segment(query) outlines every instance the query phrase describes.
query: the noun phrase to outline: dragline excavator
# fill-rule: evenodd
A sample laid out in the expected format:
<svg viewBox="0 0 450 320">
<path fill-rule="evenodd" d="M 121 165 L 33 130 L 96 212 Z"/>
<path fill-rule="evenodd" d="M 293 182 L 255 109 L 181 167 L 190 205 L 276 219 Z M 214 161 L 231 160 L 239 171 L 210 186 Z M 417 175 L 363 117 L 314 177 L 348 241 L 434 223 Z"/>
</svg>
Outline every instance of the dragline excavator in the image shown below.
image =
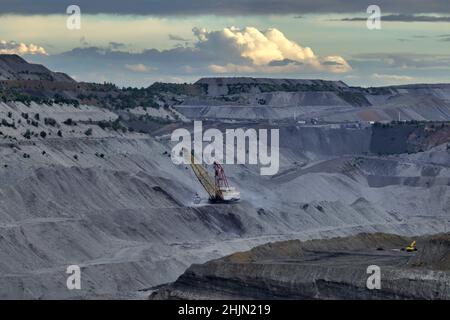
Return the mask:
<svg viewBox="0 0 450 320">
<path fill-rule="evenodd" d="M 210 201 L 217 202 L 231 202 L 240 200 L 240 192 L 235 188 L 229 185 L 228 180 L 225 174 L 223 167 L 215 160 L 213 164 L 215 173 L 214 179 L 210 176 L 207 170 L 200 162 L 196 161 L 193 152 L 189 152 L 187 149 L 183 149 L 183 153 L 185 157 L 188 161 L 194 173 L 201 184 L 208 194 Z"/>
</svg>

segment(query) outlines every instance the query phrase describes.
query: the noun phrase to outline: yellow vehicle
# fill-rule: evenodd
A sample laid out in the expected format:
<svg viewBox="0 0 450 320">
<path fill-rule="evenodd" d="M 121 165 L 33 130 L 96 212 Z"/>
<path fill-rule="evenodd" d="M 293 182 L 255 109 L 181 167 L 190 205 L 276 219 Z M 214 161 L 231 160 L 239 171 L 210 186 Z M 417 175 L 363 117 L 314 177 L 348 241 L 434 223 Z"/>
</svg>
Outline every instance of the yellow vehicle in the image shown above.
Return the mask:
<svg viewBox="0 0 450 320">
<path fill-rule="evenodd" d="M 417 251 L 416 245 L 416 241 L 414 240 L 407 248 L 406 246 L 406 251 L 409 252 Z"/>
</svg>

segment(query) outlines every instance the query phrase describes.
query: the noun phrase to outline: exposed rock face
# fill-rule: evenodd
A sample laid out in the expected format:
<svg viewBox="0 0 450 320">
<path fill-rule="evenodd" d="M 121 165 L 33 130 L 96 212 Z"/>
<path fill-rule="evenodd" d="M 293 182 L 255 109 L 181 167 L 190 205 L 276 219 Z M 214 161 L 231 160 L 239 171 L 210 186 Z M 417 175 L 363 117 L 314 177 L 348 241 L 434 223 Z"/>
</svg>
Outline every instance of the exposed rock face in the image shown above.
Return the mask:
<svg viewBox="0 0 450 320">
<path fill-rule="evenodd" d="M 304 79 L 278 79 L 238 77 L 234 78 L 203 78 L 193 84 L 178 84 L 156 83 L 146 88 L 135 90 L 122 90 L 110 84 L 101 84 L 78 83 L 65 74 L 52 72 L 40 65 L 28 63 L 17 55 L 0 55 L 0 96 L 4 86 L 6 101 L 13 101 L 14 97 L 24 99 L 20 94 L 26 93 L 28 100 L 42 102 L 43 98 L 63 97 L 84 105 L 88 103 L 108 108 L 121 109 L 144 107 L 157 108 L 161 106 L 171 107 L 171 116 L 191 119 L 240 120 L 316 120 L 332 122 L 365 121 L 418 120 L 446 121 L 450 119 L 450 84 L 423 84 L 403 86 L 394 86 L 370 88 L 350 87 L 341 81 L 312 80 Z"/>
<path fill-rule="evenodd" d="M 238 77 L 223 78 L 219 77 L 216 78 L 212 77 L 210 78 L 201 78 L 194 84 L 207 86 L 207 94 L 211 96 L 229 95 L 239 93 L 257 93 L 279 91 L 322 90 L 326 89 L 330 91 L 335 90 L 340 90 L 348 87 L 344 82 L 340 81 L 315 80 L 301 79 L 284 79 L 262 78 Z"/>
<path fill-rule="evenodd" d="M 372 134 L 370 146 L 370 150 L 372 153 L 395 154 L 421 152 L 446 143 L 450 143 L 450 125 L 447 123 L 429 123 L 425 124 L 407 124 L 385 125 L 383 126 L 379 125 L 372 127 Z"/>
<path fill-rule="evenodd" d="M 176 109 L 189 118 L 220 118 L 257 120 L 266 119 L 308 119 L 315 118 L 326 121 L 338 122 L 355 121 L 377 121 L 404 120 L 450 120 L 450 84 L 431 84 L 381 87 L 373 88 L 350 87 L 341 81 L 278 79 L 250 78 L 202 78 L 196 84 L 206 88 L 207 95 L 203 97 L 187 97 Z"/>
<path fill-rule="evenodd" d="M 74 82 L 74 80 L 67 75 L 63 73 L 52 72 L 45 67 L 41 65 L 37 64 L 32 64 L 27 62 L 22 58 L 17 55 L 12 55 L 0 54 L 0 80 L 43 80 L 47 81 L 68 82 Z"/>
<path fill-rule="evenodd" d="M 0 298 L 137 298 L 148 294 L 141 291 L 163 283 L 172 282 L 193 263 L 201 263 L 265 243 L 290 239 L 309 239 L 379 231 L 410 235 L 442 232 L 448 224 L 449 198 L 450 154 L 444 144 L 421 153 L 390 156 L 370 154 L 371 130 L 281 127 L 280 173 L 271 177 L 260 176 L 258 166 L 224 166 L 230 182 L 241 190 L 242 201 L 231 205 L 202 203 L 198 205 L 192 204 L 192 196 L 197 192 L 204 198 L 204 192 L 187 167 L 174 165 L 170 159 L 170 146 L 164 138 L 100 127 L 95 121 L 115 121 L 117 115 L 109 110 L 86 105 L 74 106 L 62 104 L 45 105 L 14 103 L 0 103 L 0 181 Z M 82 267 L 82 291 L 67 290 L 65 269 L 73 263 Z M 169 124 L 168 132 L 183 124 Z M 229 124 L 215 123 L 220 129 L 226 128 Z M 48 135 L 44 138 L 38 134 L 43 131 Z M 26 138 L 27 129 L 33 134 Z"/>
<path fill-rule="evenodd" d="M 151 295 L 153 299 L 209 299 L 220 298 L 243 299 L 450 299 L 450 233 L 417 239 L 418 251 L 411 253 L 400 250 L 411 242 L 412 238 L 403 237 L 386 234 L 360 234 L 355 236 L 325 240 L 315 240 L 304 242 L 292 241 L 273 243 L 257 247 L 247 252 L 241 252 L 201 265 L 193 265 L 174 283 L 160 289 Z M 381 271 L 381 289 L 369 290 L 367 286 L 367 268 L 371 265 L 377 265 Z"/>
<path fill-rule="evenodd" d="M 292 116 L 292 110 L 313 117 L 340 117 L 346 121 L 353 118 L 355 113 L 339 113 L 336 108 L 363 111 L 368 100 L 373 105 L 376 96 L 409 95 L 411 90 L 427 95 L 433 90 L 436 100 L 448 99 L 445 87 L 409 87 L 362 90 L 348 87 L 344 83 L 313 80 L 229 79 L 201 80 L 201 85 L 155 84 L 145 89 L 123 90 L 109 84 L 101 85 L 60 81 L 57 75 L 24 62 L 21 58 L 9 56 L 3 70 L 19 79 L 28 71 L 36 71 L 35 80 L 0 80 L 0 279 L 0 298 L 50 298 L 147 297 L 145 289 L 175 280 L 193 263 L 201 263 L 265 243 L 293 239 L 310 239 L 378 231 L 408 235 L 437 233 L 447 230 L 450 208 L 450 156 L 447 130 L 439 127 L 434 131 L 417 129 L 393 143 L 387 131 L 376 132 L 369 126 L 302 125 L 295 123 L 274 123 L 280 130 L 280 172 L 270 177 L 260 175 L 258 165 L 226 165 L 225 170 L 231 183 L 241 190 L 242 201 L 231 205 L 191 202 L 195 192 L 205 198 L 204 192 L 187 166 L 174 165 L 170 158 L 170 135 L 177 127 L 193 127 L 176 119 L 188 120 L 171 109 L 171 102 L 187 114 L 188 102 L 195 102 L 190 118 L 213 117 L 209 125 L 224 131 L 232 125 L 223 119 L 232 116 L 242 120 L 253 117 L 255 112 L 267 119 Z M 82 269 L 82 291 L 69 291 L 66 286 L 66 266 L 77 263 Z M 206 89 L 210 83 L 220 89 L 216 82 L 227 82 L 232 91 L 244 90 L 224 97 L 212 95 Z M 403 143 L 418 145 L 411 152 L 423 148 L 424 152 L 404 154 Z M 239 122 L 233 126 L 266 127 L 266 123 Z M 138 133 L 148 125 L 155 136 Z M 210 103 L 214 107 L 203 109 L 202 102 Z M 223 106 L 223 99 L 230 99 L 231 106 Z M 432 110 L 416 105 L 423 113 Z"/>
</svg>

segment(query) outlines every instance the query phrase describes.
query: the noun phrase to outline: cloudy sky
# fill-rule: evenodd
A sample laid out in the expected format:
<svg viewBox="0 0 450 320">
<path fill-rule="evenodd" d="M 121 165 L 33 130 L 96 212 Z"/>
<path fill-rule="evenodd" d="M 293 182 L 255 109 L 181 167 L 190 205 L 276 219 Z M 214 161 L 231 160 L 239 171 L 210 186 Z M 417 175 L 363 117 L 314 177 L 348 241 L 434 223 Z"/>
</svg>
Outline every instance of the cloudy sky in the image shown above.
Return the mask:
<svg viewBox="0 0 450 320">
<path fill-rule="evenodd" d="M 392 0 L 376 1 L 354 0 L 318 0 L 312 1 L 290 0 L 112 0 L 108 1 L 76 0 L 0 0 L 0 53 L 16 53 L 33 62 L 42 63 L 54 70 L 65 72 L 79 81 L 112 82 L 122 86 L 147 86 L 156 81 L 175 82 L 192 82 L 203 76 L 239 76 L 338 79 L 352 85 L 375 86 L 389 84 L 450 82 L 450 0 Z M 369 30 L 365 24 L 369 14 L 365 11 L 370 4 L 377 4 L 382 10 L 381 30 Z M 67 17 L 66 8 L 71 4 L 77 4 L 81 10 L 81 30 L 69 30 L 66 26 Z"/>
</svg>

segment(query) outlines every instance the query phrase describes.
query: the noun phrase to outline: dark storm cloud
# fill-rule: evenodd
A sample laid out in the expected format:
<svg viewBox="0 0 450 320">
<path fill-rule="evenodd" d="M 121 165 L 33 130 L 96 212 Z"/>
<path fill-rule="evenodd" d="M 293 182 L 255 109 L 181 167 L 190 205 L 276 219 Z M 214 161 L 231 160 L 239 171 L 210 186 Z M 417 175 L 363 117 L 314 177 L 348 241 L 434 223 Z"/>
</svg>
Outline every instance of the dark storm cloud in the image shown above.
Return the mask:
<svg viewBox="0 0 450 320">
<path fill-rule="evenodd" d="M 381 21 L 398 22 L 450 22 L 450 16 L 437 16 L 421 15 L 399 14 L 395 14 L 391 15 L 385 15 L 381 17 Z M 367 17 L 355 17 L 351 18 L 344 18 L 339 21 L 367 21 Z"/>
<path fill-rule="evenodd" d="M 42 14 L 65 13 L 65 8 L 69 5 L 75 4 L 79 5 L 84 13 L 136 14 L 141 15 L 191 15 L 206 14 L 229 15 L 282 14 L 334 13 L 348 13 L 365 12 L 369 5 L 374 4 L 372 0 L 323 0 L 319 1 L 301 0 L 219 0 L 132 0 L 125 1 L 121 0 L 100 0 L 96 1 L 88 0 L 62 0 L 58 1 L 52 0 L 0 0 L 0 14 L 16 13 L 21 14 Z M 383 12 L 408 14 L 423 13 L 450 13 L 449 0 L 379 0 L 375 3 L 380 6 Z"/>
</svg>

